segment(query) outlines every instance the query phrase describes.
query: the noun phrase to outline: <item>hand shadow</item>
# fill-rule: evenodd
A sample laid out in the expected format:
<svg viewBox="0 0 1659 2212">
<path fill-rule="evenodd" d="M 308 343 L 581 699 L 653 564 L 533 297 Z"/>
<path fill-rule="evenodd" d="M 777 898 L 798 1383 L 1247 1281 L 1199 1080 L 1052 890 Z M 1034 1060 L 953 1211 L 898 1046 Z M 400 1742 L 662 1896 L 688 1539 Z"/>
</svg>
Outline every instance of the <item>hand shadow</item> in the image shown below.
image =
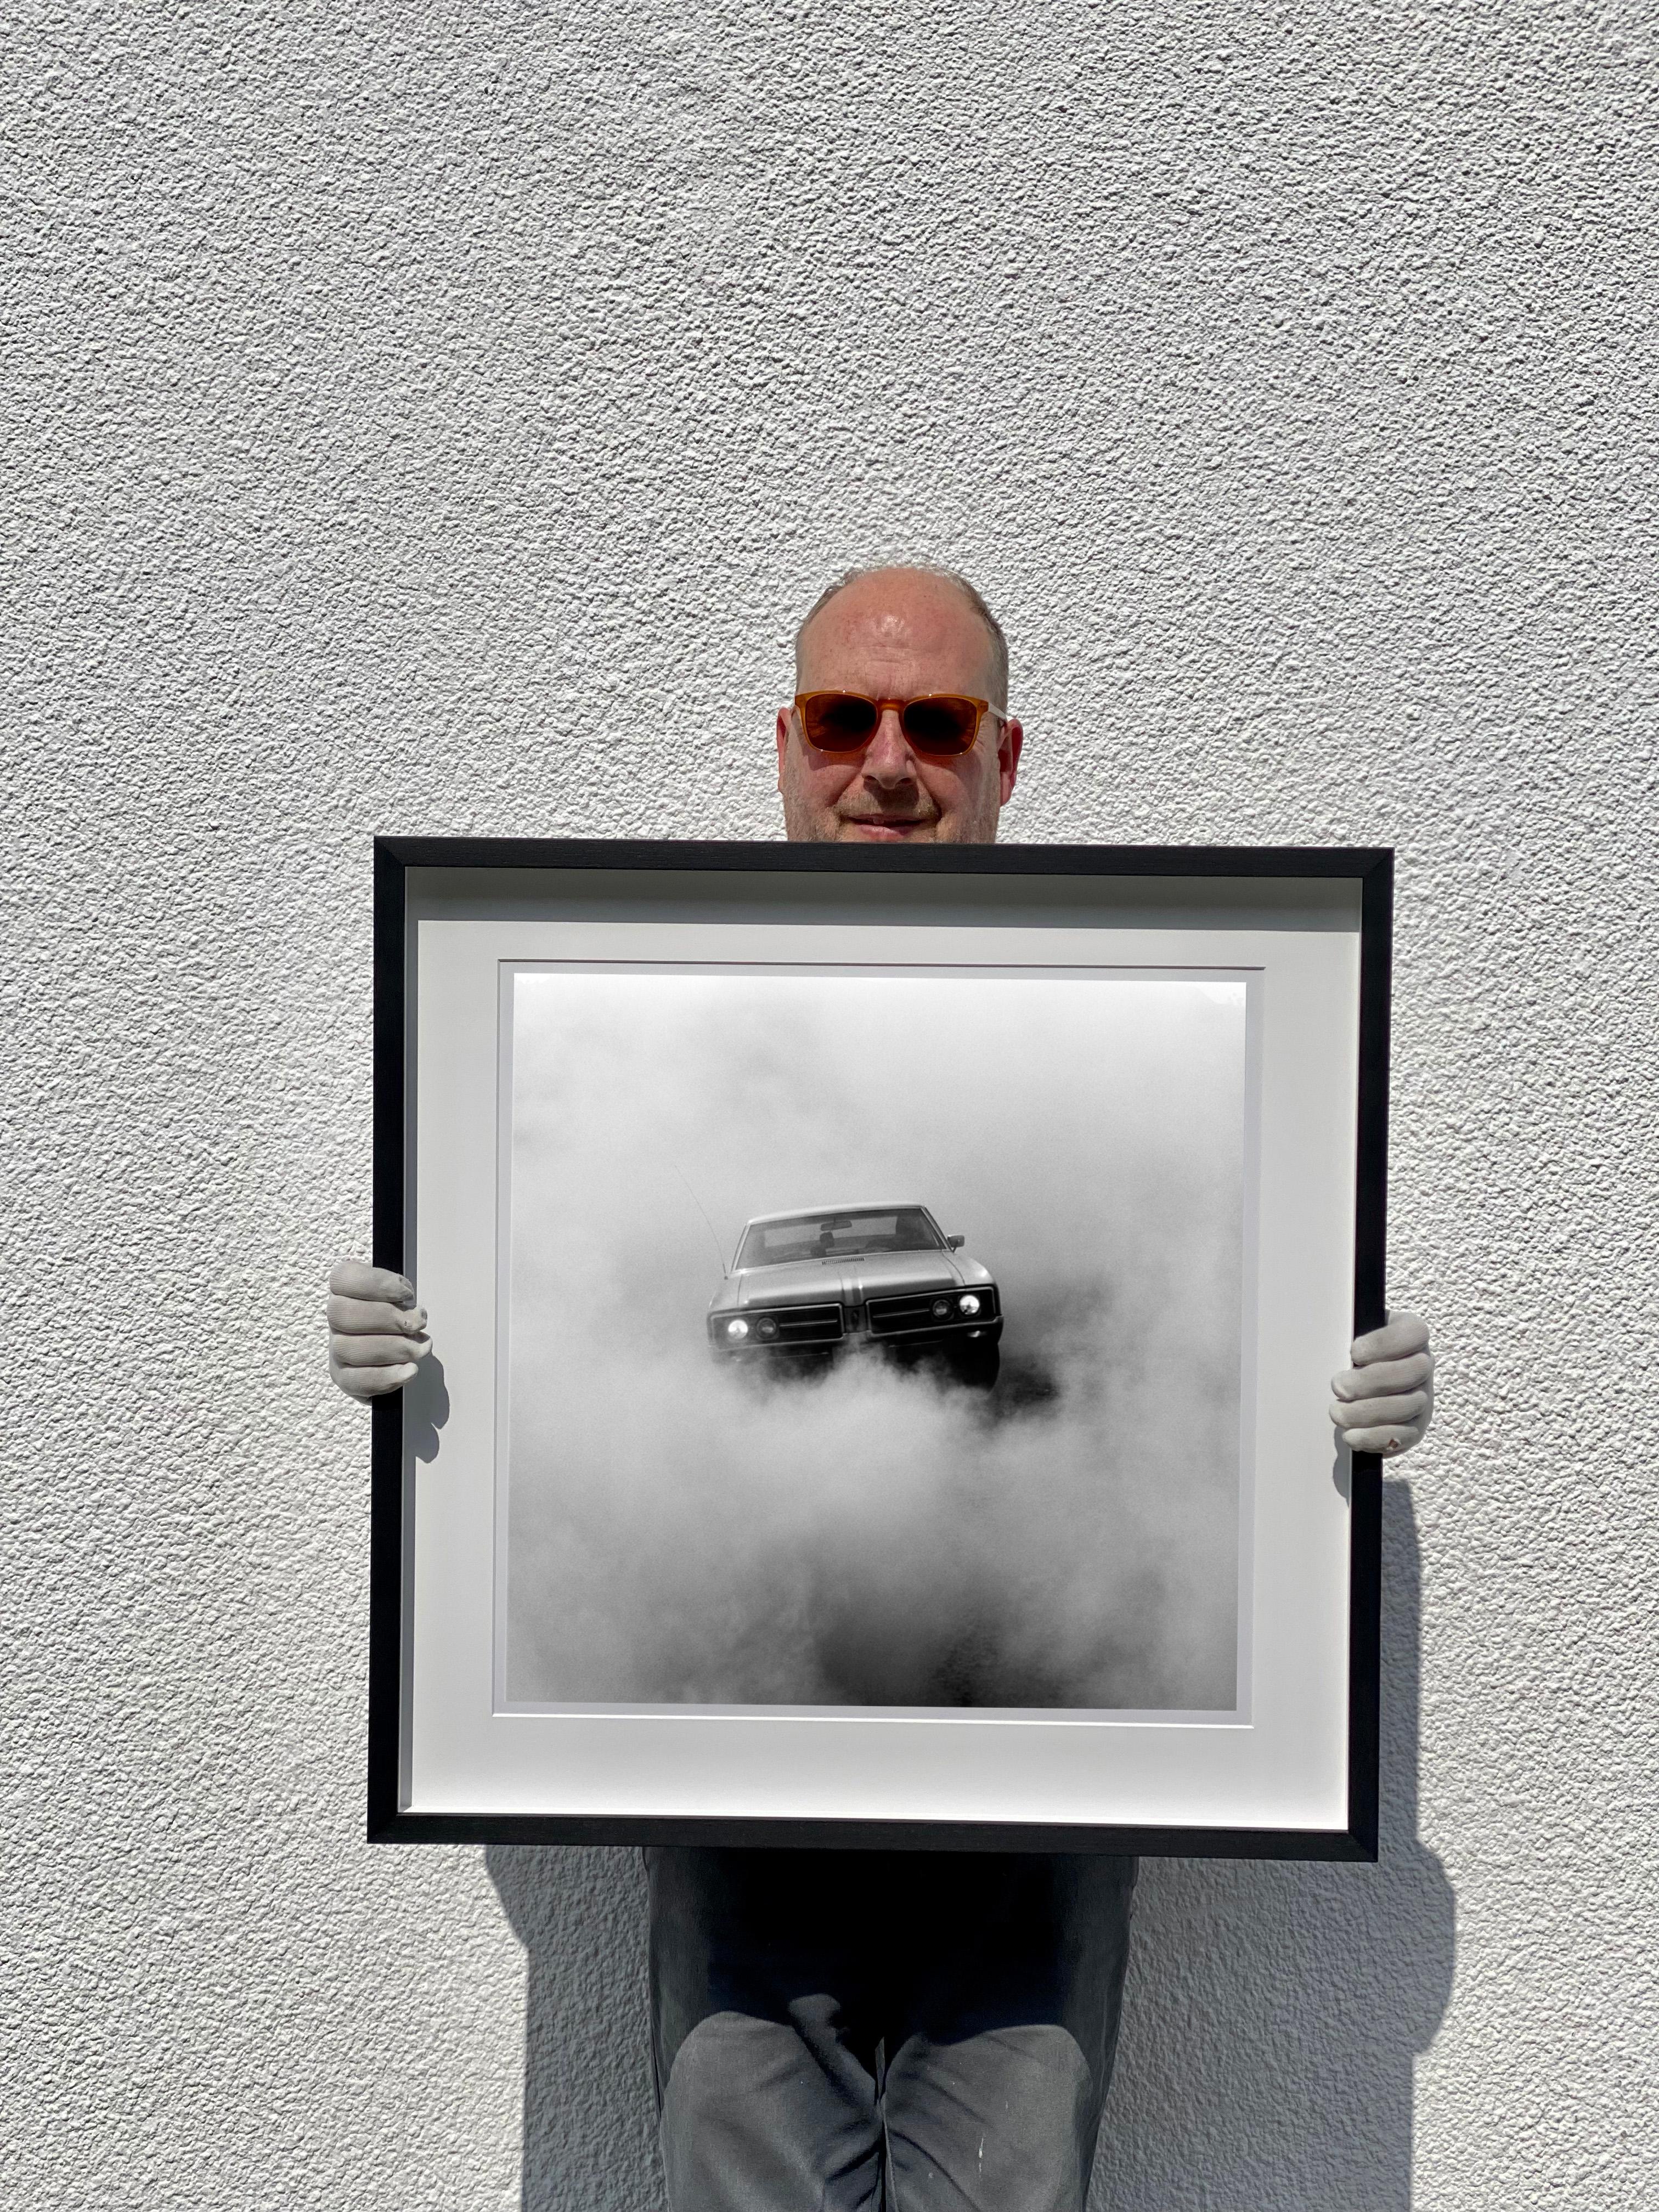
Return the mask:
<svg viewBox="0 0 1659 2212">
<path fill-rule="evenodd" d="M 1421 1564 L 1409 1486 L 1398 1480 L 1384 1482 L 1382 1771 L 1379 1864 L 1144 1861 L 1137 1894 L 1135 1936 L 1115 2080 L 1108 2102 L 1090 2208 L 1103 2212 L 1328 2212 L 1339 2206 L 1406 2212 L 1412 2203 L 1413 2061 L 1432 2043 L 1449 2000 L 1454 1963 L 1455 1896 L 1442 1864 L 1417 1836 Z"/>
<path fill-rule="evenodd" d="M 450 1417 L 451 1404 L 442 1362 L 434 1351 L 420 1362 L 403 1393 L 404 1436 L 416 1460 L 426 1464 L 436 1461 L 440 1447 L 440 1433 Z"/>
</svg>

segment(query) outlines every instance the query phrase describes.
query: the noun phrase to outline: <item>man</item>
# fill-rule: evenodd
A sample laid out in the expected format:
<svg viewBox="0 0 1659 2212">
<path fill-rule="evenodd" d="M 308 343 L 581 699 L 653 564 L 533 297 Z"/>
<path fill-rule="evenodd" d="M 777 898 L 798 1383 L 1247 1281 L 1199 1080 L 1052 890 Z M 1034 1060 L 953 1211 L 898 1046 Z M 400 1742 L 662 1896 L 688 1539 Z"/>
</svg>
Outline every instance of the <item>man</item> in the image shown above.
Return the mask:
<svg viewBox="0 0 1659 2212">
<path fill-rule="evenodd" d="M 1081 2212 L 1116 2038 L 1134 1863 L 1110 1856 L 666 1850 L 649 1851 L 653 2038 L 664 2160 L 674 2212 Z M 973 586 L 945 571 L 907 567 L 856 572 L 823 594 L 796 635 L 796 696 L 776 717 L 779 785 L 790 840 L 881 842 L 990 842 L 1016 781 L 1024 732 L 1007 709 L 1007 652 L 1001 629 Z M 411 1285 L 399 1277 L 346 1262 L 330 1281 L 331 1373 L 347 1393 L 365 1399 L 402 1387 L 429 1346 Z M 1402 1314 L 1352 1346 L 1353 1366 L 1336 1379 L 1332 1418 L 1352 1447 L 1396 1454 L 1420 1438 L 1431 1413 L 1431 1359 L 1424 1324 Z"/>
</svg>

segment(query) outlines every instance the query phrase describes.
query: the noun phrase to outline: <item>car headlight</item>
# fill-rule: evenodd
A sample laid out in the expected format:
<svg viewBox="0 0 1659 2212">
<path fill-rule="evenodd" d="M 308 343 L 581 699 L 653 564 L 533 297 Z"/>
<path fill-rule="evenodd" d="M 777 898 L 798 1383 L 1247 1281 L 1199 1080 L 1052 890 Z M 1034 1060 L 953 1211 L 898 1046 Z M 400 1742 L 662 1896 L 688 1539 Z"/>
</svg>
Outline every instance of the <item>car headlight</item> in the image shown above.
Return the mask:
<svg viewBox="0 0 1659 2212">
<path fill-rule="evenodd" d="M 763 1318 L 757 1324 L 756 1333 L 762 1340 L 770 1341 L 775 1340 L 779 1333 L 779 1326 L 775 1319 Z"/>
<path fill-rule="evenodd" d="M 747 1337 L 750 1333 L 750 1325 L 746 1319 L 738 1317 L 728 1321 L 726 1325 L 726 1334 L 730 1339 L 738 1340 Z"/>
<path fill-rule="evenodd" d="M 949 1299 L 940 1298 L 933 1301 L 931 1310 L 934 1317 L 945 1318 L 949 1316 L 951 1310 Z"/>
<path fill-rule="evenodd" d="M 957 1300 L 958 1310 L 965 1316 L 976 1315 L 981 1310 L 981 1300 L 975 1293 L 969 1292 L 960 1296 Z"/>
</svg>

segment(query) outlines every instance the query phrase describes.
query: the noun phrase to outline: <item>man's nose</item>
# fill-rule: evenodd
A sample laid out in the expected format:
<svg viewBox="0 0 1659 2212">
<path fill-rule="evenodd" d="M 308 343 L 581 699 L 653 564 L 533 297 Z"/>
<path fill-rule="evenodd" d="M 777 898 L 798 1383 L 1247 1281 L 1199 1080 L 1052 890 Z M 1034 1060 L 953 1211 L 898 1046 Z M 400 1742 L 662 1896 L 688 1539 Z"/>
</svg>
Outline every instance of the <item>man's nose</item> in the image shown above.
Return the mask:
<svg viewBox="0 0 1659 2212">
<path fill-rule="evenodd" d="M 890 705 L 884 709 L 877 729 L 864 756 L 864 773 L 871 781 L 888 784 L 915 780 L 915 757 L 903 733 L 898 711 Z"/>
</svg>

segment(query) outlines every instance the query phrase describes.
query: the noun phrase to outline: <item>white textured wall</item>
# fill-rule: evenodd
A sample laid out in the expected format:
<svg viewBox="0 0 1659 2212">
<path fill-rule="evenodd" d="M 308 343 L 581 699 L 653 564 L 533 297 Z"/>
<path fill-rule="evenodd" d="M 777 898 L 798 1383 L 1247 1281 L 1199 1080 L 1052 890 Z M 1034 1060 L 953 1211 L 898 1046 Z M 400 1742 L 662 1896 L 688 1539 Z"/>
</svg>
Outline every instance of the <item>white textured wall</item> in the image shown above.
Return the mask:
<svg viewBox="0 0 1659 2212">
<path fill-rule="evenodd" d="M 1103 2212 L 1447 2212 L 1632 2207 L 1654 2190 L 1655 1528 L 1650 1371 L 1654 1336 L 1654 18 L 1637 5 L 1280 6 L 726 0 L 724 5 L 25 5 L 13 10 L 6 98 L 6 1016 L 5 1826 L 7 2197 L 20 2207 L 622 2210 L 655 2203 L 635 1869 L 627 1856 L 370 1850 L 361 1844 L 367 1425 L 325 1386 L 318 1324 L 325 1265 L 367 1239 L 369 836 L 374 830 L 775 836 L 769 730 L 793 617 L 839 566 L 909 550 L 960 562 L 1005 614 L 1030 764 L 1006 828 L 1018 838 L 1393 841 L 1401 853 L 1394 1294 L 1433 1316 L 1445 1362 L 1440 1426 L 1389 1500 L 1389 1820 L 1381 1870 L 1152 1866 L 1097 2201 Z"/>
</svg>

